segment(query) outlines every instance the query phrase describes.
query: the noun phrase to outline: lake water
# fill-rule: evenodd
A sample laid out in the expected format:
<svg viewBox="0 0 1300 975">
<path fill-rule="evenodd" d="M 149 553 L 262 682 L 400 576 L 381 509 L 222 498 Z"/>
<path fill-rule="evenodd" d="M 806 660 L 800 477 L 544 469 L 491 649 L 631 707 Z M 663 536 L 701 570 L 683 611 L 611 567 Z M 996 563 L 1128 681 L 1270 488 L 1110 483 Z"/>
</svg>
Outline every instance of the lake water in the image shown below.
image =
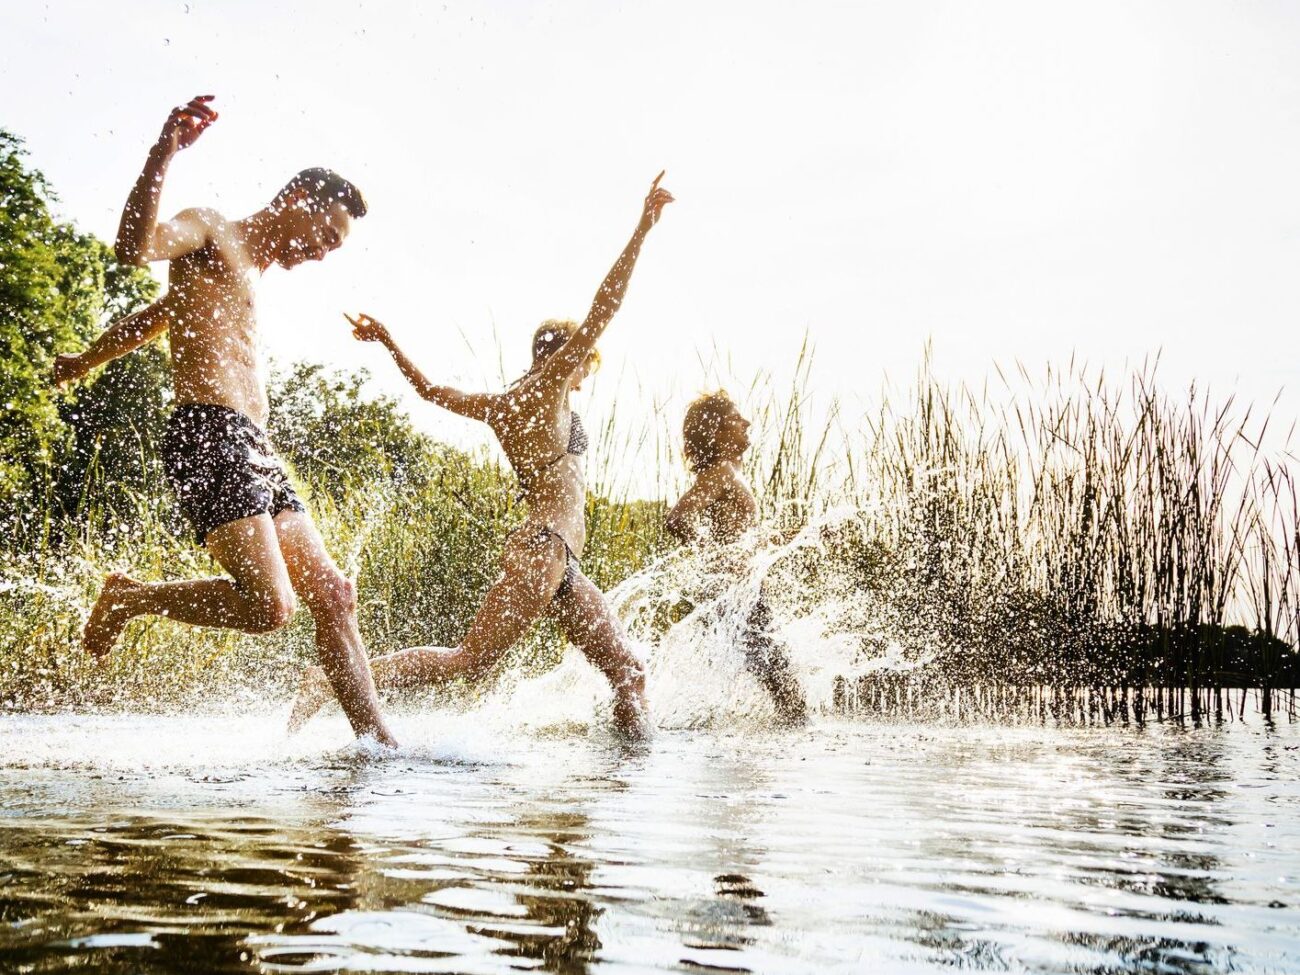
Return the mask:
<svg viewBox="0 0 1300 975">
<path fill-rule="evenodd" d="M 403 750 L 384 757 L 352 745 L 338 718 L 319 719 L 301 739 L 285 739 L 280 712 L 252 716 L 0 716 L 0 970 L 7 972 L 658 972 L 923 972 L 959 969 L 1070 972 L 1300 972 L 1300 731 L 1294 723 L 1077 729 L 817 722 L 806 730 L 771 732 L 756 726 L 665 732 L 632 750 L 582 726 L 505 733 L 467 715 L 398 713 Z"/>
</svg>

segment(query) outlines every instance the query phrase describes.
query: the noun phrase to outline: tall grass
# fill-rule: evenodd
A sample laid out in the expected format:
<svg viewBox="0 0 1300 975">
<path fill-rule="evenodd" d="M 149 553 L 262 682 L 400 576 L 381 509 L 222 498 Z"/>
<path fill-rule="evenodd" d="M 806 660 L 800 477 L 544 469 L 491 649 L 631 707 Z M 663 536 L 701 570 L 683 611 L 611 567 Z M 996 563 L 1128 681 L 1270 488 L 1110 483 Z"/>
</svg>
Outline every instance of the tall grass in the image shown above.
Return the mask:
<svg viewBox="0 0 1300 975">
<path fill-rule="evenodd" d="M 813 403 L 812 353 L 805 342 L 787 389 L 762 376 L 734 394 L 755 421 L 748 466 L 768 524 L 786 534 L 814 524 L 831 508 L 852 512 L 851 529 L 828 530 L 802 597 L 815 605 L 827 565 L 851 583 L 858 606 L 923 666 L 911 674 L 918 688 L 1129 688 L 1153 709 L 1208 708 L 1210 689 L 1224 686 L 1295 687 L 1300 636 L 1300 507 L 1292 454 L 1264 446 L 1269 419 L 1193 388 L 1176 397 L 1160 389 L 1154 363 L 1117 378 L 1072 364 L 1033 378 L 1023 368 L 979 389 L 942 383 L 927 354 L 909 390 L 888 391 L 863 419 Z M 109 665 L 95 668 L 80 657 L 76 636 L 103 571 L 116 566 L 148 580 L 214 573 L 215 567 L 179 533 L 169 493 L 157 484 L 113 502 L 126 519 L 83 510 L 78 533 L 44 532 L 18 547 L 0 548 L 0 706 L 34 707 L 109 703 L 121 696 L 181 704 L 288 683 L 311 654 L 310 622 L 300 617 L 286 633 L 269 639 L 181 627 L 160 619 L 136 624 Z M 299 467 L 315 515 L 338 562 L 360 581 L 362 631 L 373 654 L 412 644 L 453 645 L 497 572 L 498 547 L 521 516 L 512 477 L 487 459 L 423 442 L 416 462 L 355 472 L 327 486 L 310 456 Z M 663 499 L 635 499 L 629 466 L 649 464 L 661 494 L 680 481 L 679 414 L 660 410 L 642 418 L 615 413 L 596 424 L 590 472 L 588 575 L 610 588 L 668 549 L 662 527 Z M 542 669 L 558 658 L 559 638 L 542 627 L 509 663 Z M 858 689 L 863 700 L 879 697 L 874 677 Z"/>
<path fill-rule="evenodd" d="M 1268 452 L 1263 446 L 1270 419 L 1192 388 L 1178 398 L 1161 390 L 1153 362 L 1117 379 L 1070 364 L 1035 380 L 1022 369 L 1012 376 L 998 372 L 998 391 L 946 385 L 936 377 L 928 353 L 910 391 L 883 397 L 860 434 L 839 429 L 836 410 L 810 431 L 802 405 L 808 386 L 802 366 L 790 397 L 759 412 L 771 441 L 755 473 L 773 510 L 791 506 L 801 519 L 818 506 L 851 504 L 861 514 L 860 550 L 875 554 L 861 576 L 863 598 L 880 601 L 898 635 L 912 632 L 934 657 L 924 679 L 949 685 L 1036 685 L 1186 689 L 1188 710 L 1201 709 L 1207 688 L 1248 685 L 1268 689 L 1300 683 L 1300 575 L 1296 485 L 1287 444 Z M 818 459 L 829 455 L 840 458 L 840 469 Z"/>
<path fill-rule="evenodd" d="M 79 649 L 80 629 L 106 571 L 121 570 L 147 582 L 219 574 L 220 568 L 191 542 L 175 514 L 169 490 L 159 483 L 117 498 L 119 505 L 110 515 L 94 504 L 80 513 L 80 530 L 61 534 L 46 531 L 24 549 L 0 548 L 0 707 L 27 708 L 129 704 L 187 707 L 244 696 L 254 699 L 267 689 L 288 690 L 313 655 L 311 620 L 301 612 L 288 629 L 268 639 L 224 630 L 189 628 L 158 618 L 133 622 L 115 653 L 102 666 L 86 659 Z M 299 480 L 329 549 L 344 571 L 358 579 L 360 620 L 370 653 L 382 653 L 410 645 L 454 646 L 464 633 L 482 595 L 497 575 L 501 544 L 522 517 L 514 478 L 486 459 L 429 444 L 418 465 L 395 478 L 350 479 L 342 493 Z M 589 503 L 590 541 L 584 564 L 589 576 L 606 586 L 637 570 L 660 548 L 662 506 L 594 498 Z M 562 645 L 554 632 L 543 626 L 505 664 L 539 669 L 557 661 Z"/>
</svg>

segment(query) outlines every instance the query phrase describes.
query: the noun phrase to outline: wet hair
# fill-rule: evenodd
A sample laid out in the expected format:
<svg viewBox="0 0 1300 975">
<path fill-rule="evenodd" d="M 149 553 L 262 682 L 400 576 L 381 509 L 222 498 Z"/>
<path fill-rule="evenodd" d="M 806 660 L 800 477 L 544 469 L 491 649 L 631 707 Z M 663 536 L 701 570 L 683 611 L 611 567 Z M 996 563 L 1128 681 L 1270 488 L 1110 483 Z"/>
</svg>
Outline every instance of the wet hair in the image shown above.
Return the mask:
<svg viewBox="0 0 1300 975">
<path fill-rule="evenodd" d="M 303 170 L 294 176 L 276 195 L 277 201 L 296 191 L 301 191 L 314 209 L 323 210 L 334 203 L 340 203 L 352 218 L 359 218 L 366 215 L 368 208 L 361 191 L 352 183 L 333 171 L 325 168 L 316 167 Z"/>
<path fill-rule="evenodd" d="M 697 475 L 717 463 L 719 459 L 719 446 L 717 436 L 724 416 L 735 406 L 730 396 L 725 390 L 701 394 L 687 408 L 683 422 L 683 452 L 689 470 Z"/>
<path fill-rule="evenodd" d="M 542 322 L 535 331 L 532 342 L 533 365 L 536 366 L 563 347 L 579 328 L 579 323 L 571 319 L 549 319 Z M 593 349 L 591 355 L 593 369 L 600 366 L 600 353 Z"/>
</svg>

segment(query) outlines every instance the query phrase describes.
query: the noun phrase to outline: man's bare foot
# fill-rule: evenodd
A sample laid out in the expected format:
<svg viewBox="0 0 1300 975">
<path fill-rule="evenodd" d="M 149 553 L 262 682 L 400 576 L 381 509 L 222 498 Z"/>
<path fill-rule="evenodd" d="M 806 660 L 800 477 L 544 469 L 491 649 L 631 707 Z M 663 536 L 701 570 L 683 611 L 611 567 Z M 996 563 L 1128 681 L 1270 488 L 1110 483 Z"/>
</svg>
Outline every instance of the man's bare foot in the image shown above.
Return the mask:
<svg viewBox="0 0 1300 975">
<path fill-rule="evenodd" d="M 130 606 L 130 597 L 141 588 L 142 584 L 121 573 L 110 573 L 106 578 L 100 594 L 89 615 L 83 634 L 83 649 L 98 660 L 111 652 L 126 624 L 135 614 Z"/>
<path fill-rule="evenodd" d="M 311 666 L 304 672 L 288 723 L 288 733 L 293 734 L 300 730 L 333 696 L 333 690 L 321 666 Z M 395 745 L 395 742 L 383 742 Z"/>
</svg>

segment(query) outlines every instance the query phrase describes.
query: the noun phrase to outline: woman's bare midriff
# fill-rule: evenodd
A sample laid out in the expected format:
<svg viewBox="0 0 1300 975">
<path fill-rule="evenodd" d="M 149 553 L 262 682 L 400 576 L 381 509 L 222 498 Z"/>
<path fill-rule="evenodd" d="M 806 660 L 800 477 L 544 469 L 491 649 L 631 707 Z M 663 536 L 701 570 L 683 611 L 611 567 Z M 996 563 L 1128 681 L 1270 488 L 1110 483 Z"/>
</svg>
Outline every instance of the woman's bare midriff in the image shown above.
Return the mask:
<svg viewBox="0 0 1300 975">
<path fill-rule="evenodd" d="M 576 557 L 581 558 L 586 538 L 585 513 L 585 481 L 582 458 L 566 453 L 550 465 L 535 473 L 523 488 L 523 497 L 528 506 L 528 514 L 525 524 L 550 529 L 562 538 Z"/>
</svg>

